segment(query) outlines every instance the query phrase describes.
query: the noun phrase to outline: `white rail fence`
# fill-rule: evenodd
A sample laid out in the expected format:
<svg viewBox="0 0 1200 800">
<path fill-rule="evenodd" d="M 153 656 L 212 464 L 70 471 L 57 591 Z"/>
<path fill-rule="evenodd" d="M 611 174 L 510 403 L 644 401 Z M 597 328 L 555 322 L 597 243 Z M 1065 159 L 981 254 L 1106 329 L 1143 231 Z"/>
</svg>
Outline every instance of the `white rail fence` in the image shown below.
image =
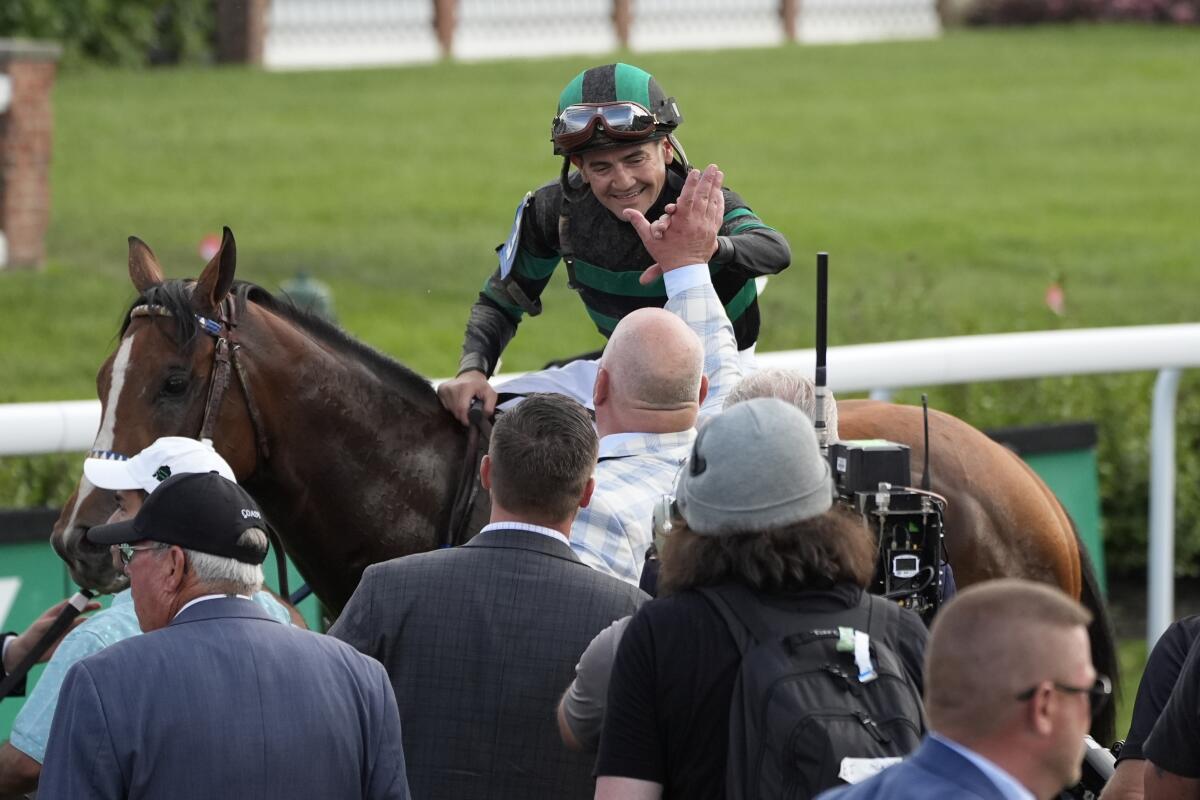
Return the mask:
<svg viewBox="0 0 1200 800">
<path fill-rule="evenodd" d="M 447 18 L 454 20 L 440 35 L 435 0 L 271 0 L 265 26 L 262 62 L 267 69 L 286 70 L 430 63 L 445 56 L 466 61 L 501 58 L 610 53 L 625 45 L 633 52 L 775 46 L 792 39 L 807 44 L 820 44 L 932 38 L 941 34 L 935 0 L 803 0 L 797 4 L 778 0 L 641 0 L 631 4 L 614 0 L 457 0 Z M 626 28 L 617 20 L 627 15 Z"/>
<path fill-rule="evenodd" d="M 1181 369 L 1200 367 L 1200 324 L 1164 325 L 985 335 L 833 347 L 829 349 L 830 385 L 835 392 L 868 392 L 884 398 L 897 389 L 961 383 L 1156 370 L 1159 374 L 1152 397 L 1150 503 L 1149 514 L 1147 639 L 1152 645 L 1173 620 L 1174 588 L 1175 405 Z M 101 420 L 98 400 L 0 405 L 0 456 L 84 451 L 90 448 Z M 759 365 L 812 370 L 816 359 L 813 349 L 758 354 Z M 496 383 L 516 377 L 516 373 L 496 377 Z"/>
</svg>

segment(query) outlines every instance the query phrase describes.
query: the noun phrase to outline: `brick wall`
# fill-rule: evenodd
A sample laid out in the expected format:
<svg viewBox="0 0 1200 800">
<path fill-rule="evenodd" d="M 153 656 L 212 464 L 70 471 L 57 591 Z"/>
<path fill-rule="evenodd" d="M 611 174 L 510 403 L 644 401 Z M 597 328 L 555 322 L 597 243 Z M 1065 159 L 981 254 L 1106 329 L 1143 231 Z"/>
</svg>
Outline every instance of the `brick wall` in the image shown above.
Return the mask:
<svg viewBox="0 0 1200 800">
<path fill-rule="evenodd" d="M 52 155 L 53 131 L 52 91 L 60 49 L 56 45 L 0 39 L 0 80 L 7 84 L 8 105 L 0 110 L 0 231 L 4 235 L 7 260 L 0 267 L 38 267 L 46 257 L 44 239 L 50 216 L 50 167 Z"/>
</svg>

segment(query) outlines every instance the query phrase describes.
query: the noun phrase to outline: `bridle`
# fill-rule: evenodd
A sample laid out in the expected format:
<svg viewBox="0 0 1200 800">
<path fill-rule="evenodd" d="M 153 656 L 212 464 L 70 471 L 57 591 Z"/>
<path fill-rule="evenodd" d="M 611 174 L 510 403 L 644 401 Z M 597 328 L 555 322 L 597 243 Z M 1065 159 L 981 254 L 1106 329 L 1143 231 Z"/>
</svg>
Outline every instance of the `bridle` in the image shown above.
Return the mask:
<svg viewBox="0 0 1200 800">
<path fill-rule="evenodd" d="M 212 375 L 198 439 L 213 442 L 219 411 L 229 385 L 231 371 L 235 372 L 245 400 L 256 442 L 256 462 L 270 460 L 270 449 L 263 423 L 242 363 L 238 358 L 238 352 L 242 347 L 236 336 L 238 304 L 234 296 L 227 296 L 217 308 L 217 318 L 213 319 L 197 314 L 193 315 L 201 331 L 215 339 Z M 174 317 L 173 312 L 162 304 L 137 305 L 130 313 L 130 317 Z"/>
<path fill-rule="evenodd" d="M 256 441 L 255 472 L 270 456 L 270 449 L 262 419 L 243 366 L 237 355 L 242 347 L 236 337 L 238 302 L 234 296 L 228 294 L 216 309 L 217 319 L 212 319 L 193 313 L 200 330 L 215 340 L 212 375 L 198 439 L 213 443 L 216 424 L 224 397 L 229 385 L 231 371 L 236 373 L 244 398 Z M 276 554 L 280 592 L 285 599 L 289 597 L 284 548 L 278 534 L 269 522 L 265 522 L 265 528 Z M 175 317 L 174 313 L 167 307 L 159 304 L 146 304 L 133 307 L 129 317 Z"/>
</svg>

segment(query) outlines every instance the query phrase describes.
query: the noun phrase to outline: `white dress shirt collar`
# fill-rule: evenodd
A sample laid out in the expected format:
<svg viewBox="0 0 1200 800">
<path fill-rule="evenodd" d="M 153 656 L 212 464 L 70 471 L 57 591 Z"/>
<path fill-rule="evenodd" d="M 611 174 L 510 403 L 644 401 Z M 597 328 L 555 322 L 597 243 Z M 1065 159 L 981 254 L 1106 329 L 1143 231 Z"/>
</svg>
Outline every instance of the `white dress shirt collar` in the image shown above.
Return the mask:
<svg viewBox="0 0 1200 800">
<path fill-rule="evenodd" d="M 482 533 L 492 530 L 518 530 L 537 533 L 550 537 L 559 541 L 565 545 L 569 546 L 569 538 L 559 531 L 546 527 L 528 523 L 516 522 L 498 522 L 486 525 L 479 531 Z"/>
</svg>

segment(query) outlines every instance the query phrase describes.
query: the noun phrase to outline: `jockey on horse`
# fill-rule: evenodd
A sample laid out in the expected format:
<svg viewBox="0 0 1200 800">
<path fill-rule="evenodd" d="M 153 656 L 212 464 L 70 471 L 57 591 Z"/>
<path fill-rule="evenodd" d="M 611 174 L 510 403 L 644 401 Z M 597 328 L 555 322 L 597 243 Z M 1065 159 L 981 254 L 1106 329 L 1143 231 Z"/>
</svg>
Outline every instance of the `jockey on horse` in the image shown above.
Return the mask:
<svg viewBox="0 0 1200 800">
<path fill-rule="evenodd" d="M 589 315 L 606 339 L 624 316 L 640 307 L 662 307 L 668 298 L 661 278 L 644 285 L 638 277 L 655 262 L 622 212 L 634 209 L 654 221 L 679 197 L 689 167 L 674 132 L 683 120 L 677 105 L 650 74 L 633 66 L 619 63 L 589 68 L 575 77 L 561 93 L 552 127 L 554 154 L 563 156 L 561 176 L 522 198 L 509 239 L 499 249 L 500 261 L 471 310 L 456 378 L 439 385 L 438 394 L 444 406 L 466 425 L 472 399 L 482 399 L 486 415 L 493 413 L 497 392 L 487 383 L 523 315 L 541 313 L 540 296 L 561 259 L 566 264 L 570 286 L 579 292 Z M 734 327 L 738 350 L 750 354 L 758 336 L 760 318 L 754 277 L 780 272 L 790 264 L 790 249 L 782 235 L 762 222 L 735 192 L 723 188 L 724 211 L 715 245 L 707 260 L 716 290 Z"/>
</svg>

